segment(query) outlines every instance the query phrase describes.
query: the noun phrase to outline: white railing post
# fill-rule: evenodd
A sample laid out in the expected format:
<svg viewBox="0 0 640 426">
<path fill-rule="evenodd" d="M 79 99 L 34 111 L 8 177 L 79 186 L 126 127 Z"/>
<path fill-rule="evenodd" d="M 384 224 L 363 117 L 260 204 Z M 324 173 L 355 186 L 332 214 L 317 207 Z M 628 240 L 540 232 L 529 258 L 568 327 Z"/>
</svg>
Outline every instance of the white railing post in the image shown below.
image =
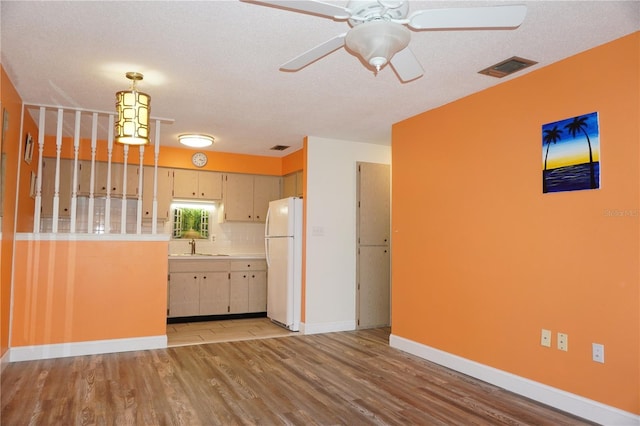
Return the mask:
<svg viewBox="0 0 640 426">
<path fill-rule="evenodd" d="M 77 204 L 78 175 L 78 161 L 79 149 L 80 133 L 81 115 L 81 111 L 77 110 L 75 116 L 74 141 L 73 140 L 74 148 L 74 156 L 73 169 L 72 186 L 71 203 L 70 226 L 70 233 L 76 233 Z"/>
<path fill-rule="evenodd" d="M 143 202 L 142 198 L 143 192 L 143 182 L 144 150 L 145 152 L 144 145 L 140 145 L 139 150 L 139 156 L 138 179 L 137 193 L 138 199 L 137 198 L 136 233 L 141 235 L 142 231 L 142 206 Z"/>
<path fill-rule="evenodd" d="M 108 133 L 107 148 L 107 179 L 106 188 L 105 211 L 105 233 L 111 233 L 111 173 L 112 157 L 114 138 L 114 115 L 109 115 Z"/>
<path fill-rule="evenodd" d="M 129 145 L 124 145 L 123 150 L 124 154 L 123 161 L 122 196 L 121 217 L 121 234 L 126 234 L 126 224 L 127 202 L 126 196 L 127 188 L 127 169 L 128 159 Z"/>
<path fill-rule="evenodd" d="M 46 110 L 45 107 L 40 107 L 39 111 L 38 138 L 38 162 L 36 182 L 35 204 L 34 211 L 33 233 L 40 233 L 42 200 L 42 184 L 43 162 L 44 141 L 45 115 Z"/>
<path fill-rule="evenodd" d="M 160 135 L 160 120 L 156 120 L 155 125 L 154 150 L 154 181 L 153 190 L 152 213 L 152 234 L 157 234 L 158 202 L 157 198 L 158 182 L 158 163 L 159 157 Z"/>
<path fill-rule="evenodd" d="M 94 112 L 92 116 L 92 124 L 91 147 L 91 161 L 90 182 L 87 218 L 87 233 L 92 233 L 94 217 L 94 204 L 95 182 L 96 159 L 97 141 L 98 113 Z"/>
<path fill-rule="evenodd" d="M 64 109 L 60 108 L 57 111 L 57 120 L 56 143 L 56 167 L 54 183 L 53 208 L 53 214 L 52 233 L 58 233 L 59 208 L 60 176 L 60 163 L 62 140 L 63 119 L 64 113 Z"/>
</svg>

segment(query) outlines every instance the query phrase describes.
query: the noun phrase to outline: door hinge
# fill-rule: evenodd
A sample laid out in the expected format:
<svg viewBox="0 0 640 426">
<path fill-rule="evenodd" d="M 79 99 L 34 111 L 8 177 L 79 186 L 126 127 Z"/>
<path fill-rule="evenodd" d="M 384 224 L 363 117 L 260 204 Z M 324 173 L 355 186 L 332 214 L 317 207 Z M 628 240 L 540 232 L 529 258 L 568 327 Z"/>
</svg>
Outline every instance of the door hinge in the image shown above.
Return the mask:
<svg viewBox="0 0 640 426">
<path fill-rule="evenodd" d="M 167 309 L 167 316 L 171 315 L 170 314 L 170 309 Z"/>
<path fill-rule="evenodd" d="M 228 273 L 228 279 L 231 279 L 231 275 L 232 274 Z"/>
<path fill-rule="evenodd" d="M 167 279 L 169 282 L 170 280 L 170 274 L 168 274 Z"/>
<path fill-rule="evenodd" d="M 230 306 L 228 306 L 228 312 L 230 312 Z"/>
</svg>

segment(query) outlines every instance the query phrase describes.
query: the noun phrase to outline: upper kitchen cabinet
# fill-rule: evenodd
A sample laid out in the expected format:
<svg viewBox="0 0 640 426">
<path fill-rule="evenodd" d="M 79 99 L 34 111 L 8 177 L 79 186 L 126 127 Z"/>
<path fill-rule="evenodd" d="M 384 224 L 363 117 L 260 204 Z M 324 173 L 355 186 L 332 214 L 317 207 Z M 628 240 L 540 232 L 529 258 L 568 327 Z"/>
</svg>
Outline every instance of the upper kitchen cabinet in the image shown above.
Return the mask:
<svg viewBox="0 0 640 426">
<path fill-rule="evenodd" d="M 175 169 L 173 173 L 173 197 L 176 198 L 218 200 L 222 198 L 222 173 L 195 170 Z"/>
<path fill-rule="evenodd" d="M 42 164 L 41 213 L 43 217 L 49 217 L 53 215 L 53 203 L 55 188 L 56 162 L 56 158 L 43 158 Z M 71 200 L 74 160 L 61 159 L 60 162 L 58 200 L 59 198 L 59 208 L 58 213 L 59 217 L 69 217 L 71 212 Z"/>
<path fill-rule="evenodd" d="M 223 221 L 238 221 L 265 222 L 269 201 L 281 198 L 281 178 L 274 176 L 253 175 L 241 174 L 226 174 L 224 177 L 224 192 L 223 196 L 224 212 Z"/>
<path fill-rule="evenodd" d="M 157 219 L 166 220 L 170 218 L 170 207 L 172 199 L 173 181 L 173 170 L 166 168 L 158 168 L 157 197 Z M 152 219 L 153 200 L 154 178 L 155 171 L 153 166 L 144 166 L 143 179 L 143 206 L 142 217 L 148 219 Z"/>
<path fill-rule="evenodd" d="M 126 197 L 137 197 L 139 193 L 138 187 L 139 179 L 139 166 L 132 164 L 126 166 L 127 175 L 126 178 L 126 186 L 123 185 L 124 179 L 124 165 L 121 163 L 111 163 L 110 192 L 110 197 L 121 197 L 124 189 Z M 94 187 L 93 192 L 95 196 L 105 196 L 107 193 L 107 189 L 109 166 L 109 162 L 95 162 L 94 181 Z M 91 190 L 91 169 L 92 165 L 91 161 L 83 160 L 79 162 L 79 192 L 84 195 L 90 194 Z"/>
<path fill-rule="evenodd" d="M 283 177 L 283 191 L 282 198 L 293 197 L 302 197 L 303 195 L 302 175 L 302 171 L 298 171 L 287 175 Z"/>
</svg>

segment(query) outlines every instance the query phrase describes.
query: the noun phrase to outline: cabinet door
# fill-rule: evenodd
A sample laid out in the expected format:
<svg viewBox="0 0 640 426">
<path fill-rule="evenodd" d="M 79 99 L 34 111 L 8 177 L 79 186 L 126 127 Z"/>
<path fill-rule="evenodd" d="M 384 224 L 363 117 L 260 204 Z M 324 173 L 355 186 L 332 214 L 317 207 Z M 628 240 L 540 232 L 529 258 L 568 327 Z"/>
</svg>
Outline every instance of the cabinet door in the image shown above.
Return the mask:
<svg viewBox="0 0 640 426">
<path fill-rule="evenodd" d="M 227 221 L 253 221 L 253 175 L 237 174 L 226 174 L 224 184 L 224 219 Z"/>
<path fill-rule="evenodd" d="M 53 215 L 53 201 L 55 190 L 56 158 L 43 158 L 43 171 L 41 193 L 41 212 L 42 216 L 49 217 Z M 70 213 L 73 172 L 73 168 L 74 160 L 60 159 L 59 190 L 58 196 L 59 202 L 59 208 L 58 213 L 59 217 L 69 217 Z"/>
<path fill-rule="evenodd" d="M 303 171 L 299 171 L 295 173 L 296 179 L 296 196 L 301 197 L 303 197 Z"/>
<path fill-rule="evenodd" d="M 199 315 L 212 315 L 225 314 L 229 312 L 229 278 L 227 272 L 207 272 L 202 274 L 200 282 L 200 288 Z"/>
<path fill-rule="evenodd" d="M 250 271 L 238 271 L 230 273 L 230 300 L 229 298 L 230 313 L 244 313 L 248 312 L 249 302 L 249 279 Z"/>
<path fill-rule="evenodd" d="M 169 219 L 170 215 L 170 206 L 172 198 L 173 182 L 173 170 L 166 168 L 158 168 L 157 199 L 158 205 L 157 218 L 163 220 Z M 154 166 L 144 166 L 143 185 L 143 218 L 152 219 L 154 178 Z"/>
<path fill-rule="evenodd" d="M 199 198 L 211 200 L 218 200 L 222 199 L 222 173 L 215 172 L 211 172 L 199 171 L 198 192 Z"/>
<path fill-rule="evenodd" d="M 252 271 L 249 273 L 248 290 L 248 312 L 266 312 L 267 306 L 267 286 L 266 271 Z"/>
<path fill-rule="evenodd" d="M 297 196 L 296 178 L 296 174 L 295 173 L 283 176 L 283 186 L 282 197 L 285 198 L 290 197 Z"/>
<path fill-rule="evenodd" d="M 384 246 L 361 246 L 358 251 L 358 301 L 357 305 L 358 313 L 358 324 L 359 328 L 366 328 L 383 326 L 387 326 L 390 322 L 390 256 L 389 249 Z"/>
<path fill-rule="evenodd" d="M 194 170 L 175 169 L 173 172 L 173 196 L 176 198 L 198 198 L 198 171 Z"/>
<path fill-rule="evenodd" d="M 199 311 L 199 289 L 200 275 L 186 272 L 181 273 L 171 273 L 169 281 L 169 317 L 177 317 L 198 315 Z"/>
<path fill-rule="evenodd" d="M 388 245 L 390 233 L 390 166 L 384 164 L 362 163 L 358 165 L 358 188 L 357 192 L 358 202 L 358 220 L 357 220 L 359 244 L 364 245 Z"/>
<path fill-rule="evenodd" d="M 265 221 L 269 203 L 270 201 L 280 199 L 281 197 L 281 178 L 273 176 L 254 176 L 254 204 L 253 208 L 254 214 L 254 221 L 263 222 Z"/>
</svg>

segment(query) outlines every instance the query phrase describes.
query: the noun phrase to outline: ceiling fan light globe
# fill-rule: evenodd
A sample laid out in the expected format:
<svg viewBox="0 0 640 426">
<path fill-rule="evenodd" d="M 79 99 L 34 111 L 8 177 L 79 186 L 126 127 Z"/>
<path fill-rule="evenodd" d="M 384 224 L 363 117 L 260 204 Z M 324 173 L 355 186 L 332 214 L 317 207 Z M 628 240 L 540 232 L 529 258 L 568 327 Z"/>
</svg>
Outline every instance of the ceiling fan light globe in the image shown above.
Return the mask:
<svg viewBox="0 0 640 426">
<path fill-rule="evenodd" d="M 385 57 L 375 56 L 377 57 L 373 57 L 369 60 L 369 64 L 374 67 L 379 72 L 381 68 L 388 63 L 388 61 Z"/>
<path fill-rule="evenodd" d="M 411 37 L 410 32 L 407 28 L 400 24 L 388 21 L 380 20 L 374 20 L 357 25 L 348 32 L 345 41 L 346 47 L 360 56 L 369 64 L 378 69 L 383 66 L 392 58 L 394 54 L 402 50 L 408 46 Z"/>
</svg>

